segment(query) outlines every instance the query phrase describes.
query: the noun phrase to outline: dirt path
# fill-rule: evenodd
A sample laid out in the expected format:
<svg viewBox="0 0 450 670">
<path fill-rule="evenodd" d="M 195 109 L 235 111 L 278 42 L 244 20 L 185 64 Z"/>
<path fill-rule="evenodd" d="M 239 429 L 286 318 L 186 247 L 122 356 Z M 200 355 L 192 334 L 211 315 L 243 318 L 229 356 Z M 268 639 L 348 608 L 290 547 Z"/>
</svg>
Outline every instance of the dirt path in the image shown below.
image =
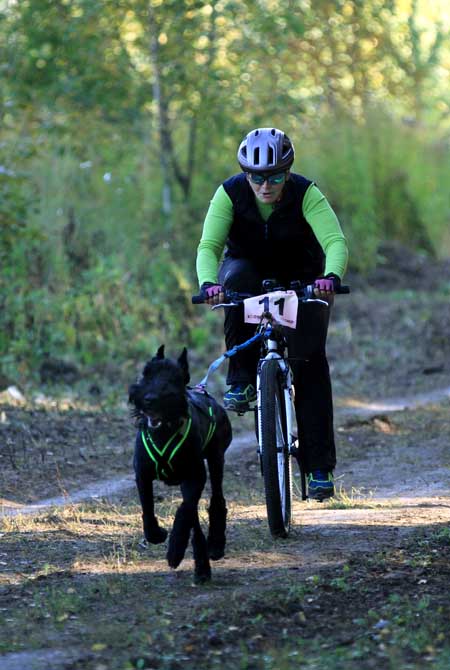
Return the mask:
<svg viewBox="0 0 450 670">
<path fill-rule="evenodd" d="M 450 468 L 439 468 L 446 456 L 447 446 L 437 440 L 428 444 L 425 451 L 420 442 L 403 449 L 390 450 L 388 446 L 379 446 L 367 452 L 359 459 L 341 460 L 335 473 L 337 484 L 361 499 L 395 501 L 395 506 L 441 506 L 440 497 L 446 500 L 450 490 Z M 87 500 L 110 499 L 134 487 L 134 477 L 130 474 L 97 481 L 85 487 L 39 501 L 30 505 L 12 505 L 5 502 L 0 507 L 0 516 L 12 516 L 34 514 L 49 508 L 59 507 Z M 356 422 L 378 416 L 384 416 L 407 409 L 415 409 L 450 398 L 450 387 L 406 397 L 388 399 L 384 401 L 365 403 L 352 400 L 338 399 L 336 403 L 336 424 L 345 426 L 345 421 Z M 255 447 L 253 433 L 247 432 L 235 438 L 228 452 L 228 463 L 244 457 L 246 452 L 253 452 Z M 325 515 L 321 512 L 311 516 L 313 524 L 328 523 L 329 514 Z M 389 431 L 389 422 L 383 417 L 380 421 Z"/>
<path fill-rule="evenodd" d="M 429 276 L 408 273 L 394 278 L 395 293 L 356 291 L 336 305 L 328 350 L 336 402 L 335 422 L 338 458 L 336 498 L 323 504 L 300 501 L 297 475 L 294 479 L 293 529 L 287 541 L 273 541 L 268 531 L 263 491 L 250 417 L 235 419 L 235 438 L 228 453 L 226 479 L 228 503 L 227 557 L 214 565 L 211 586 L 193 588 L 191 553 L 176 571 L 168 570 L 164 544 L 142 553 L 139 544 L 141 529 L 131 464 L 134 427 L 125 420 L 126 409 L 113 413 L 106 408 L 55 402 L 0 406 L 0 540 L 0 666 L 2 670 L 133 670 L 140 668 L 155 670 L 280 670 L 329 668 L 333 670 L 441 670 L 450 667 L 450 607 L 448 603 L 450 536 L 450 390 L 449 289 L 444 286 L 430 299 L 429 292 L 410 291 L 412 276 L 424 287 L 438 274 L 433 264 Z M 164 490 L 157 500 L 162 524 L 170 528 L 178 492 Z"/>
<path fill-rule="evenodd" d="M 447 578 L 444 573 L 435 584 L 435 570 L 426 568 L 443 550 L 431 548 L 427 557 L 404 554 L 404 548 L 426 529 L 450 528 L 450 472 L 447 406 L 450 388 L 443 388 L 429 393 L 364 404 L 341 400 L 336 403 L 336 424 L 340 462 L 335 474 L 339 495 L 331 503 L 300 502 L 297 495 L 293 507 L 293 528 L 288 541 L 273 543 L 268 534 L 263 502 L 232 504 L 229 517 L 229 555 L 214 567 L 213 591 L 185 592 L 189 607 L 201 617 L 216 609 L 216 598 L 228 598 L 224 611 L 234 602 L 251 603 L 245 607 L 255 608 L 253 629 L 244 633 L 250 647 L 265 639 L 264 619 L 274 606 L 278 623 L 287 606 L 283 626 L 291 626 L 292 608 L 303 637 L 324 635 L 322 646 L 333 645 L 356 648 L 359 638 L 376 638 L 376 626 L 387 629 L 397 610 L 385 614 L 383 593 L 419 598 L 418 588 L 425 589 L 434 612 Z M 1 670 L 48 670 L 134 668 L 146 665 L 110 665 L 114 654 L 108 649 L 112 642 L 81 643 L 78 620 L 87 617 L 91 632 L 96 628 L 97 597 L 90 610 L 68 605 L 56 610 L 56 630 L 34 645 L 25 638 L 19 649 L 0 655 Z M 13 626 L 17 602 L 31 598 L 33 583 L 39 596 L 31 602 L 32 608 L 51 597 L 63 600 L 83 587 L 81 602 L 86 603 L 94 587 L 89 584 L 98 569 L 101 580 L 97 589 L 105 589 L 110 568 L 101 573 L 106 544 L 102 541 L 98 557 L 80 568 L 74 565 L 68 545 L 59 556 L 56 542 L 52 538 L 58 570 L 47 578 L 41 569 L 16 595 L 13 581 L 4 594 L 13 601 L 7 625 Z M 2 506 L 0 513 L 4 517 L 30 517 L 50 508 L 54 509 L 87 500 L 116 499 L 135 488 L 132 473 L 98 481 L 28 505 Z M 162 591 L 152 596 L 164 603 L 162 620 L 177 608 L 179 583 L 192 572 L 192 560 L 186 560 L 175 574 L 169 574 L 163 554 L 149 557 L 147 570 L 154 585 L 160 574 Z M 254 435 L 250 431 L 237 436 L 228 452 L 228 467 L 236 480 L 253 483 L 258 479 Z M 128 580 L 120 587 L 111 580 L 114 597 L 103 604 L 108 620 L 115 617 L 116 600 L 133 623 L 137 600 L 125 605 L 129 589 L 143 587 Z M 220 652 L 222 642 L 215 642 L 214 624 L 208 624 L 203 660 L 187 667 L 216 668 L 214 654 Z M 176 629 L 175 648 L 192 649 L 191 641 L 185 637 L 186 623 L 184 618 Z M 369 609 L 382 612 L 371 623 L 356 624 Z M 77 542 L 91 542 L 87 526 L 76 532 Z M 306 589 L 306 595 L 294 606 L 289 600 L 298 589 Z M 370 564 L 372 556 L 394 557 L 385 564 Z M 287 593 L 279 591 L 280 574 L 286 575 Z M 62 626 L 73 617 L 72 633 L 64 632 Z M 238 630 L 232 621 L 227 614 L 225 629 Z M 348 669 L 376 667 L 356 662 Z M 160 646 L 163 654 L 172 647 L 166 640 Z M 277 585 L 275 602 L 271 604 L 272 585 Z M 444 639 L 444 633 L 435 633 L 431 639 Z M 420 668 L 424 666 L 395 665 L 399 668 Z M 247 609 L 234 616 L 248 618 Z M 230 646 L 228 657 L 240 652 Z M 253 667 L 259 670 L 257 649 Z M 327 659 L 331 669 L 342 667 Z M 44 596 L 47 580 L 51 596 Z M 414 617 L 420 616 L 420 599 Z M 152 626 L 160 626 L 160 614 Z M 182 666 L 169 664 L 160 667 L 177 668 Z M 441 433 L 440 426 L 446 426 L 447 435 Z M 342 613 L 349 609 L 350 620 Z M 230 493 L 230 501 L 239 499 Z M 122 533 L 119 526 L 113 536 Z M 378 667 L 395 667 L 381 663 Z"/>
</svg>

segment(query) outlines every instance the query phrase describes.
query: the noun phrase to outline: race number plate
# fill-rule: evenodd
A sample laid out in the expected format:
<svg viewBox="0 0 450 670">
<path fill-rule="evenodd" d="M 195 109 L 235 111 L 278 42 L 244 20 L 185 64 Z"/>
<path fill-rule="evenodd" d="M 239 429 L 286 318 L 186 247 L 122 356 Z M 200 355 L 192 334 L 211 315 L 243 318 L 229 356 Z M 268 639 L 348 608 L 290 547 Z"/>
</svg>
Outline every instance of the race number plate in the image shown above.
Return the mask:
<svg viewBox="0 0 450 670">
<path fill-rule="evenodd" d="M 298 304 L 298 298 L 295 291 L 275 291 L 270 293 L 248 298 L 244 300 L 244 320 L 248 323 L 260 323 L 263 312 L 270 312 L 276 322 L 288 327 L 295 329 L 296 327 Z"/>
</svg>

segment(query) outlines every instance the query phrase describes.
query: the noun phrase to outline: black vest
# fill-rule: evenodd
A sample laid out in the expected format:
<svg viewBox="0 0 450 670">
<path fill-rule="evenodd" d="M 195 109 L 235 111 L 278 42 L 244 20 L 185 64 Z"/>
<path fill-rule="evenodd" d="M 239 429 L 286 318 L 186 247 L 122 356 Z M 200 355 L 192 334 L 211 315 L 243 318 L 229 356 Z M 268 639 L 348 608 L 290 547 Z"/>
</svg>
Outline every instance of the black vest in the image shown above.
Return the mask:
<svg viewBox="0 0 450 670">
<path fill-rule="evenodd" d="M 222 184 L 233 204 L 234 218 L 228 235 L 226 255 L 235 258 L 249 258 L 266 277 L 273 276 L 279 279 L 288 278 L 309 281 L 321 275 L 324 268 L 324 253 L 310 226 L 302 214 L 302 206 L 304 195 L 312 182 L 301 175 L 291 173 L 290 178 L 285 185 L 281 201 L 277 203 L 266 222 L 261 215 L 255 200 L 255 196 L 247 181 L 245 173 L 241 173 L 230 178 Z"/>
</svg>

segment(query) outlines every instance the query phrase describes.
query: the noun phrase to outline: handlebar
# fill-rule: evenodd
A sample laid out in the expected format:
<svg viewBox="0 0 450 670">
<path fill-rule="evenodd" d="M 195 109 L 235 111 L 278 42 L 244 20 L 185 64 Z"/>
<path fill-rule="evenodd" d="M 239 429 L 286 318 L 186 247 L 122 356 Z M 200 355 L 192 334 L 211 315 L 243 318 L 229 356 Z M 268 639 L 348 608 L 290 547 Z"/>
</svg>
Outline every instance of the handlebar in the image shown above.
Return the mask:
<svg viewBox="0 0 450 670">
<path fill-rule="evenodd" d="M 292 282 L 290 290 L 295 290 L 300 301 L 312 300 L 316 299 L 314 284 L 300 286 L 299 282 Z M 253 297 L 253 294 L 230 291 L 224 291 L 225 303 L 242 303 L 246 298 Z M 350 287 L 347 285 L 342 285 L 333 292 L 336 294 L 350 294 Z M 203 304 L 206 302 L 202 294 L 199 294 L 192 296 L 192 304 Z M 268 291 L 262 290 L 262 294 L 270 292 L 274 290 L 286 290 L 285 287 L 278 286 Z"/>
</svg>

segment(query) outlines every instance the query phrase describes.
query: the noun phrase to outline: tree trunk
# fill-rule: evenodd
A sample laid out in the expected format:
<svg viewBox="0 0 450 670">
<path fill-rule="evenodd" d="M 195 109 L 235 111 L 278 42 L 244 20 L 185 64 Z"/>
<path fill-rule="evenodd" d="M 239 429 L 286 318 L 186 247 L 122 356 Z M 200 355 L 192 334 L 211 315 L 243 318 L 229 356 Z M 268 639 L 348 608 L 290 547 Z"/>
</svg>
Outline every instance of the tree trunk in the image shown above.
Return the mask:
<svg viewBox="0 0 450 670">
<path fill-rule="evenodd" d="M 162 211 L 165 216 L 170 217 L 172 210 L 172 195 L 168 148 L 167 144 L 168 124 L 167 106 L 162 92 L 160 71 L 159 56 L 158 31 L 152 6 L 149 4 L 148 14 L 149 24 L 150 46 L 150 57 L 153 73 L 153 96 L 157 106 L 157 118 L 159 141 L 159 148 L 160 162 L 163 180 L 162 195 Z"/>
</svg>

